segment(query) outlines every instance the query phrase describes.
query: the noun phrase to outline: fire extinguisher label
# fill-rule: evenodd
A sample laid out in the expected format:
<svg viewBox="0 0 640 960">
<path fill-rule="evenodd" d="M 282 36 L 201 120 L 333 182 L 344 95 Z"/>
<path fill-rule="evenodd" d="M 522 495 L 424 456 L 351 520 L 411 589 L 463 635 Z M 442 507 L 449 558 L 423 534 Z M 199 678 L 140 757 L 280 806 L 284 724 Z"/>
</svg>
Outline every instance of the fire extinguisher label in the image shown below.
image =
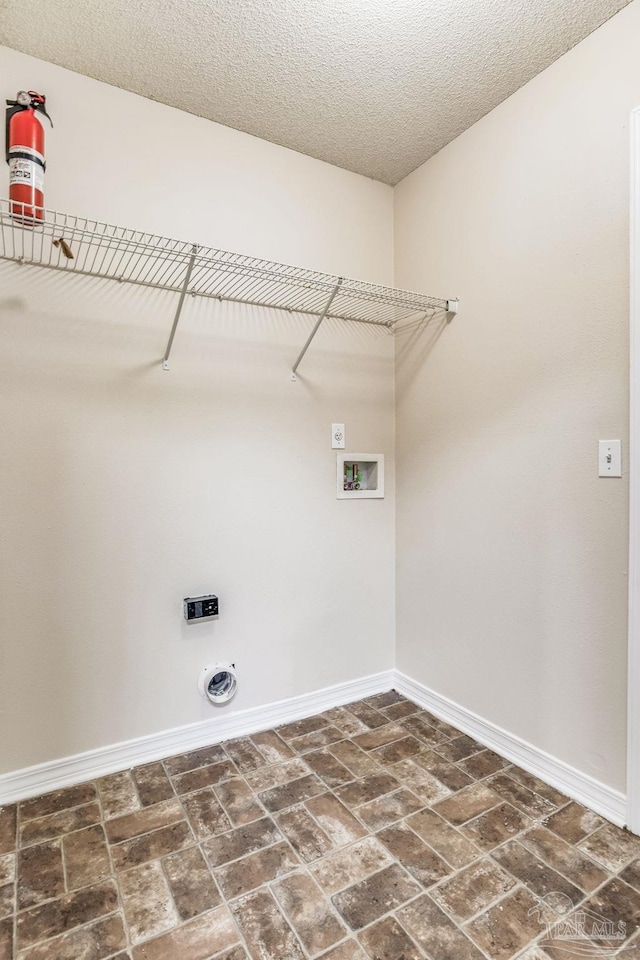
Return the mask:
<svg viewBox="0 0 640 960">
<path fill-rule="evenodd" d="M 42 192 L 44 189 L 44 171 L 41 165 L 33 161 L 23 158 L 10 157 L 9 164 L 10 185 L 24 184 Z"/>
</svg>

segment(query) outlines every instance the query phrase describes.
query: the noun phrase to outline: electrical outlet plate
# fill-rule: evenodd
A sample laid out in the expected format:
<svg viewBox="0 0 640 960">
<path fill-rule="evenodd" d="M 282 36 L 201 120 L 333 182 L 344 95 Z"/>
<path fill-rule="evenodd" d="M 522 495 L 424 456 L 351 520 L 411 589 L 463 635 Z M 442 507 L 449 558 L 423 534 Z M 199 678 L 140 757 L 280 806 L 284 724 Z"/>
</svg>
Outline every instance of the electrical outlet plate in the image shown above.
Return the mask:
<svg viewBox="0 0 640 960">
<path fill-rule="evenodd" d="M 599 477 L 622 477 L 621 449 L 621 440 L 599 440 Z"/>
<path fill-rule="evenodd" d="M 205 595 L 197 597 L 185 598 L 183 604 L 184 619 L 189 623 L 199 622 L 217 617 L 219 612 L 218 599 L 217 595 Z"/>
<path fill-rule="evenodd" d="M 338 423 L 332 423 L 331 427 L 332 435 L 332 449 L 344 449 L 346 440 L 345 433 L 345 425 Z"/>
</svg>

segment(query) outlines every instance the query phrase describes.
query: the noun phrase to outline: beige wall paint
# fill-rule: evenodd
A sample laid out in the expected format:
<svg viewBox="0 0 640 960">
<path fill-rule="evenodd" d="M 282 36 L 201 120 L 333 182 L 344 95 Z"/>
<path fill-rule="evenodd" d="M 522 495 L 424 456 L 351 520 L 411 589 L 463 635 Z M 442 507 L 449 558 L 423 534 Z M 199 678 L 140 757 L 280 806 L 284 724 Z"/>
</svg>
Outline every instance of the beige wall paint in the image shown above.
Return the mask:
<svg viewBox="0 0 640 960">
<path fill-rule="evenodd" d="M 395 195 L 395 284 L 462 299 L 461 315 L 449 328 L 437 323 L 406 328 L 396 342 L 396 414 L 399 469 L 397 666 L 415 679 L 615 788 L 624 788 L 627 518 L 628 114 L 640 101 L 634 39 L 640 28 L 638 0 L 400 184 L 396 190 L 1 48 L 2 88 L 40 87 L 48 94 L 57 129 L 48 138 L 47 201 L 52 207 L 383 283 L 393 281 L 392 199 Z M 290 384 L 287 371 L 310 327 L 306 319 L 190 302 L 181 325 L 170 375 L 158 369 L 175 302 L 172 296 L 0 264 L 1 573 L 0 772 L 211 716 L 195 692 L 196 672 L 211 657 L 236 659 L 242 684 L 232 709 L 253 706 L 389 667 L 393 662 L 394 603 L 393 360 L 391 341 L 380 331 L 328 322 L 305 360 L 299 384 Z M 338 503 L 327 427 L 332 420 L 346 421 L 350 447 L 387 453 L 387 496 L 383 502 Z M 181 597 L 211 588 L 221 595 L 222 615 L 214 625 L 187 627 L 181 619 Z M 596 440 L 620 436 L 625 444 L 625 480 L 597 480 Z M 24 612 L 35 590 L 41 603 Z"/>
<path fill-rule="evenodd" d="M 393 345 L 386 331 L 327 321 L 303 362 L 298 383 L 290 383 L 289 370 L 312 325 L 310 318 L 189 300 L 176 339 L 170 374 L 159 368 L 176 303 L 174 295 L 0 263 L 0 581 L 0 773 L 216 715 L 195 690 L 198 673 L 209 660 L 235 660 L 241 688 L 229 710 L 255 706 L 389 668 L 393 665 L 394 601 Z M 1 48 L 0 87 L 8 94 L 24 86 L 45 91 L 56 127 L 48 136 L 47 203 L 54 208 L 383 283 L 392 280 L 392 188 Z M 340 502 L 335 499 L 335 455 L 330 448 L 330 422 L 344 421 L 351 449 L 382 451 L 387 455 L 387 495 L 383 501 Z M 181 598 L 212 590 L 220 596 L 221 614 L 218 622 L 188 626 L 182 620 Z"/>
<path fill-rule="evenodd" d="M 409 676 L 616 789 L 625 786 L 628 486 L 629 111 L 640 103 L 637 39 L 640 34 L 640 4 L 637 0 L 402 182 L 395 190 L 395 284 L 460 296 L 462 313 L 447 329 L 435 322 L 406 330 L 397 340 L 397 664 Z M 597 440 L 623 439 L 624 479 L 597 479 Z"/>
</svg>

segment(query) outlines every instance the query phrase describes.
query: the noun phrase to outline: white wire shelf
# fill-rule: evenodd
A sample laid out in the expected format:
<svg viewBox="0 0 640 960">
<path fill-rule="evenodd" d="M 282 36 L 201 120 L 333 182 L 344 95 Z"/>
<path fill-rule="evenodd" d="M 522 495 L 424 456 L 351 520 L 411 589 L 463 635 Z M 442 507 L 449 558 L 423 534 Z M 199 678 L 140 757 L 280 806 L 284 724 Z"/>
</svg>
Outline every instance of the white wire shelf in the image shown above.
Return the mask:
<svg viewBox="0 0 640 960">
<path fill-rule="evenodd" d="M 90 276 L 115 280 L 180 293 L 180 299 L 163 364 L 168 370 L 168 360 L 185 295 L 199 296 L 317 316 L 318 322 L 293 368 L 293 375 L 324 317 L 392 327 L 399 321 L 435 311 L 457 313 L 457 301 L 435 298 L 412 292 L 331 275 L 108 224 L 103 222 L 39 208 L 18 209 L 15 203 L 0 198 L 0 259 Z"/>
</svg>

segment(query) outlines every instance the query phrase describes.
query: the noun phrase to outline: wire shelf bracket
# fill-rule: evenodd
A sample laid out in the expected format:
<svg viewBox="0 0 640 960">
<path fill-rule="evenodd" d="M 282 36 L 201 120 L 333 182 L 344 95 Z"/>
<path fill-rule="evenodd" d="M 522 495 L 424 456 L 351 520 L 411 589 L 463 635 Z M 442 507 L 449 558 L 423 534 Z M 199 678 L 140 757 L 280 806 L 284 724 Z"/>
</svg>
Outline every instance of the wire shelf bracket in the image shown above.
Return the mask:
<svg viewBox="0 0 640 960">
<path fill-rule="evenodd" d="M 292 368 L 291 379 L 294 383 L 297 379 L 297 370 L 302 360 L 317 332 L 322 322 L 326 317 L 343 281 L 343 278 L 339 278 L 337 283 L 332 292 L 324 308 L 312 330 L 308 338 Z"/>
<path fill-rule="evenodd" d="M 179 298 L 161 368 L 168 371 L 170 356 L 187 295 L 291 312 L 316 318 L 313 329 L 291 369 L 291 380 L 296 381 L 298 369 L 323 321 L 328 318 L 381 326 L 393 333 L 398 322 L 436 311 L 442 312 L 449 323 L 458 312 L 458 299 L 440 299 L 413 292 L 337 276 L 164 237 L 152 233 L 115 226 L 104 222 L 40 208 L 25 207 L 0 198 L 0 259 L 86 276 L 120 281 L 175 292 Z"/>
<path fill-rule="evenodd" d="M 162 363 L 162 367 L 164 371 L 170 371 L 169 359 L 174 339 L 182 310 L 189 285 L 195 262 L 198 247 L 195 243 L 192 248 L 192 253 L 189 259 L 183 284 L 180 294 L 180 296 Z"/>
</svg>

